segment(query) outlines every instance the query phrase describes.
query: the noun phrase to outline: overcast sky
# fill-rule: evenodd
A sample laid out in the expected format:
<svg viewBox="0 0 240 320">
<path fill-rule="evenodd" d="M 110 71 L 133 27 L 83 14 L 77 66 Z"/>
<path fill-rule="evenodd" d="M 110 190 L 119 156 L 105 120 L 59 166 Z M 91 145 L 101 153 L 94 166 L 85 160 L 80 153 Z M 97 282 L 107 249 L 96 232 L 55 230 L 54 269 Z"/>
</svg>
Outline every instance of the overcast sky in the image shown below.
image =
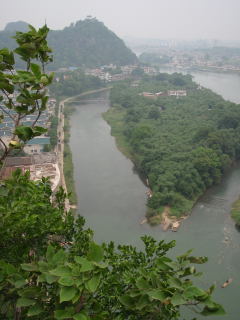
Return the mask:
<svg viewBox="0 0 240 320">
<path fill-rule="evenodd" d="M 0 29 L 3 29 L 8 22 L 23 20 L 35 26 L 41 26 L 46 20 L 48 25 L 51 29 L 61 29 L 73 22 L 83 19 L 88 15 L 91 15 L 102 21 L 105 25 L 121 37 L 124 36 L 134 36 L 140 38 L 157 38 L 164 39 L 168 38 L 181 39 L 207 39 L 240 40 L 240 0 L 0 0 Z"/>
</svg>

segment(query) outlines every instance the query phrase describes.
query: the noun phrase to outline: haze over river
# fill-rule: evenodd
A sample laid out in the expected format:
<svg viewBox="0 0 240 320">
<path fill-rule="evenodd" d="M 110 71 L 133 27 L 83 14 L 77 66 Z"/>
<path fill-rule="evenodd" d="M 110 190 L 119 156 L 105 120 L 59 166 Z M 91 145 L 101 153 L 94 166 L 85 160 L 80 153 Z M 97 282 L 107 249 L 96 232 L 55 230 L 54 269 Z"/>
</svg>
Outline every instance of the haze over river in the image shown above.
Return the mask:
<svg viewBox="0 0 240 320">
<path fill-rule="evenodd" d="M 95 240 L 100 241 L 113 241 L 141 246 L 140 237 L 145 234 L 151 235 L 158 240 L 165 239 L 166 241 L 177 240 L 177 246 L 173 253 L 183 253 L 189 249 L 194 248 L 193 254 L 208 256 L 209 262 L 197 268 L 205 273 L 199 283 L 205 288 L 209 287 L 212 283 L 216 283 L 215 299 L 224 305 L 228 315 L 221 317 L 213 317 L 217 319 L 236 320 L 240 319 L 240 233 L 236 228 L 229 214 L 232 202 L 236 200 L 240 194 L 240 166 L 233 167 L 225 176 L 221 184 L 209 190 L 198 202 L 194 208 L 190 217 L 183 224 L 178 232 L 163 232 L 160 227 L 151 227 L 146 224 L 140 224 L 145 214 L 146 193 L 147 188 L 134 170 L 132 162 L 126 158 L 116 147 L 115 140 L 111 135 L 109 126 L 102 117 L 102 113 L 109 109 L 108 93 L 100 93 L 76 104 L 76 110 L 71 118 L 71 132 L 70 145 L 73 156 L 75 185 L 78 198 L 79 213 L 85 217 L 87 226 L 91 227 L 95 232 Z M 232 74 L 227 74 L 200 72 L 193 72 L 195 81 L 221 95 L 226 99 L 240 104 L 240 76 Z M 222 289 L 221 285 L 229 278 L 233 278 L 233 282 L 226 288 Z"/>
</svg>

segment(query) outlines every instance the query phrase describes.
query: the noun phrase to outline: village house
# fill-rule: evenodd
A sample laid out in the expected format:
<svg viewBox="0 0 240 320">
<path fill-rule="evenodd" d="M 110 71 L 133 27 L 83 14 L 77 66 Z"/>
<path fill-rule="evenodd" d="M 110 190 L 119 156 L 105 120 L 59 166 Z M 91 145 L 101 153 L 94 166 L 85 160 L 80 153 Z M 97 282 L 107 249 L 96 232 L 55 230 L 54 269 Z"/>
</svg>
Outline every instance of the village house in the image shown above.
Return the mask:
<svg viewBox="0 0 240 320">
<path fill-rule="evenodd" d="M 187 96 L 187 91 L 185 90 L 168 90 L 168 96 L 173 96 L 178 97 Z"/>
</svg>

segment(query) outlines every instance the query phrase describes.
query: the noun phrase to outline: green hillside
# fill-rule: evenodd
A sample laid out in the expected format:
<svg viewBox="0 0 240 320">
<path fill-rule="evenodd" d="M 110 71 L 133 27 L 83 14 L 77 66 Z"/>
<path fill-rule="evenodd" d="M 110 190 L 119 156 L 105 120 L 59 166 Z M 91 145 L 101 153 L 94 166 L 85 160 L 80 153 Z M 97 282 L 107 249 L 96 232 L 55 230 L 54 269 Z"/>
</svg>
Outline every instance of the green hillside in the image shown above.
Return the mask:
<svg viewBox="0 0 240 320">
<path fill-rule="evenodd" d="M 51 69 L 57 69 L 63 67 L 94 67 L 111 64 L 122 65 L 133 64 L 138 61 L 136 55 L 131 50 L 127 48 L 123 41 L 111 31 L 101 22 L 94 18 L 88 18 L 72 24 L 62 30 L 51 30 L 48 37 L 48 42 L 54 53 L 54 60 L 51 65 Z M 6 29 L 0 32 L 0 48 L 7 47 L 13 49 L 15 44 L 14 40 L 11 38 L 14 34 L 13 30 L 16 23 L 8 24 Z"/>
</svg>

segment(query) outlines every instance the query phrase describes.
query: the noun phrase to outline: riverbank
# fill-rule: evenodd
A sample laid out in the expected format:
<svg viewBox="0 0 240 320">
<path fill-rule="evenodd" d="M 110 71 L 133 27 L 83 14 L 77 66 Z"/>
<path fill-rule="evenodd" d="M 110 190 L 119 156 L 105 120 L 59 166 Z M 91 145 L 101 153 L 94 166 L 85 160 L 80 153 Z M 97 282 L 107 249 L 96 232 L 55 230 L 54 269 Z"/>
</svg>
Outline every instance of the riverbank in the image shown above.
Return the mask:
<svg viewBox="0 0 240 320">
<path fill-rule="evenodd" d="M 237 226 L 240 227 L 240 198 L 234 202 L 231 209 L 231 216 L 236 223 Z"/>
<path fill-rule="evenodd" d="M 112 107 L 108 110 L 109 111 L 103 113 L 102 115 L 104 119 L 109 125 L 111 128 L 111 134 L 115 139 L 118 150 L 120 151 L 128 158 L 134 163 L 134 156 L 132 152 L 129 144 L 126 138 L 124 137 L 123 132 L 123 119 L 126 113 L 123 110 L 119 111 L 120 110 Z"/>
<path fill-rule="evenodd" d="M 73 172 L 74 168 L 72 160 L 72 153 L 69 145 L 70 133 L 70 126 L 69 119 L 71 115 L 74 111 L 74 107 L 68 105 L 68 106 L 64 108 L 64 143 L 63 160 L 64 162 L 63 169 L 66 185 L 67 192 L 70 193 L 69 198 L 70 204 L 73 205 L 77 205 L 77 198 L 75 188 L 74 176 Z"/>
</svg>

